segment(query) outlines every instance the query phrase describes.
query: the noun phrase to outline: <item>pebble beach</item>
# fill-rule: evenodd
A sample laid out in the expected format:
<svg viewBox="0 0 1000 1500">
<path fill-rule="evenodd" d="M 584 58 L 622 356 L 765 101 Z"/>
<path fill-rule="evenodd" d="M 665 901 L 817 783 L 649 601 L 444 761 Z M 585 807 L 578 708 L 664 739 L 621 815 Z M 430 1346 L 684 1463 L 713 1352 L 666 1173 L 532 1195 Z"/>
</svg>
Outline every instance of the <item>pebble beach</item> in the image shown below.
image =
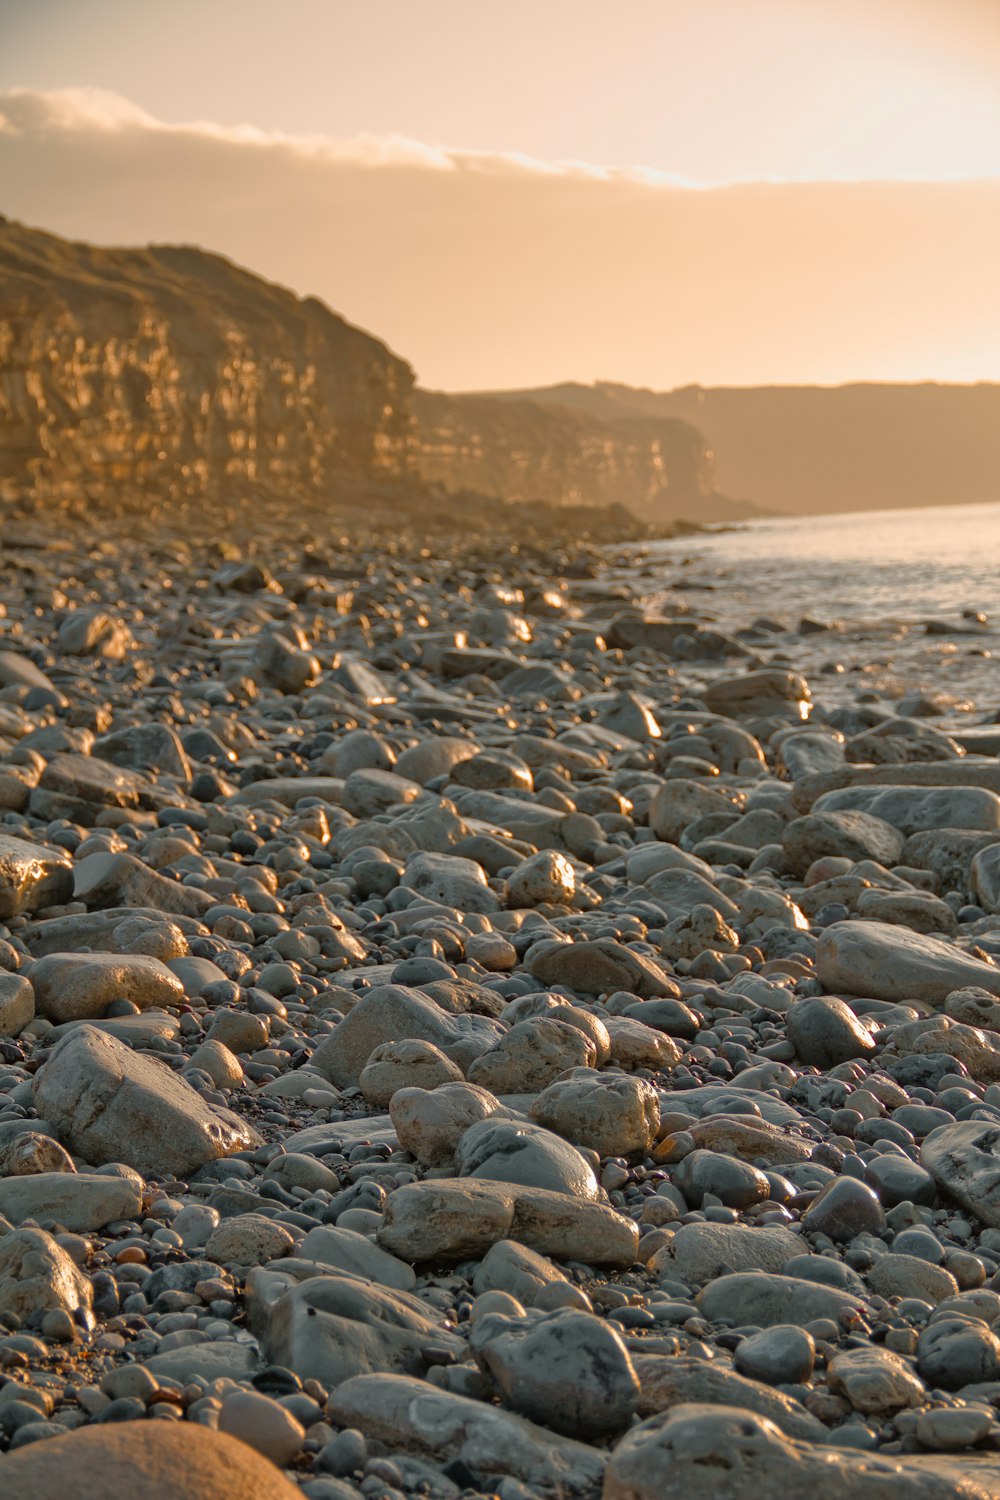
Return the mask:
<svg viewBox="0 0 1000 1500">
<path fill-rule="evenodd" d="M 993 626 L 977 602 L 946 617 L 874 624 L 782 607 L 736 568 L 747 603 L 684 559 L 685 540 L 624 546 L 505 522 L 432 532 L 413 518 L 330 520 L 288 508 L 225 533 L 197 514 L 54 524 L 27 510 L 5 522 L 0 563 L 0 1494 L 7 1500 L 62 1500 L 85 1476 L 104 1475 L 106 1495 L 192 1500 L 534 1500 L 761 1500 L 987 1500 L 1000 1494 L 1000 726 L 990 694 Z"/>
</svg>

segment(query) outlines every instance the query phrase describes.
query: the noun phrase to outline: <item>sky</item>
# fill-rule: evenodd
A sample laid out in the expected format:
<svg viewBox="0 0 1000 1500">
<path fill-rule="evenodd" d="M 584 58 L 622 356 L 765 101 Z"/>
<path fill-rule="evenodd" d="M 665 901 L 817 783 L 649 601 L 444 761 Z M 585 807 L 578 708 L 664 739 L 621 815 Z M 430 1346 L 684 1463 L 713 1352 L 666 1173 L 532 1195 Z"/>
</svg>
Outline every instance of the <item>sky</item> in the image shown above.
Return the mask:
<svg viewBox="0 0 1000 1500">
<path fill-rule="evenodd" d="M 386 340 L 430 387 L 473 389 L 604 378 L 651 386 L 1000 378 L 1000 0 L 597 0 L 173 0 L 165 7 L 125 0 L 0 0 L 0 213 L 96 243 L 196 242 L 328 304 Z"/>
</svg>

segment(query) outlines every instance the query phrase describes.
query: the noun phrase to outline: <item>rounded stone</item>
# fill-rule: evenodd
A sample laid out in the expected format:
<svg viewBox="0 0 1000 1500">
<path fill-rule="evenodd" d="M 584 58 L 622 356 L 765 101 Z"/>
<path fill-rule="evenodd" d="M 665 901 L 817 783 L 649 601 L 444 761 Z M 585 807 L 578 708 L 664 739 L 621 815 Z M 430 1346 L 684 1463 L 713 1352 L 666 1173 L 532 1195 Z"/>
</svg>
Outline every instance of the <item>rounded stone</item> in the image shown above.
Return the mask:
<svg viewBox="0 0 1000 1500">
<path fill-rule="evenodd" d="M 743 1340 L 734 1353 L 734 1366 L 740 1374 L 772 1385 L 789 1384 L 808 1380 L 812 1374 L 815 1357 L 815 1341 L 805 1329 L 790 1324 L 777 1324 Z"/>
</svg>

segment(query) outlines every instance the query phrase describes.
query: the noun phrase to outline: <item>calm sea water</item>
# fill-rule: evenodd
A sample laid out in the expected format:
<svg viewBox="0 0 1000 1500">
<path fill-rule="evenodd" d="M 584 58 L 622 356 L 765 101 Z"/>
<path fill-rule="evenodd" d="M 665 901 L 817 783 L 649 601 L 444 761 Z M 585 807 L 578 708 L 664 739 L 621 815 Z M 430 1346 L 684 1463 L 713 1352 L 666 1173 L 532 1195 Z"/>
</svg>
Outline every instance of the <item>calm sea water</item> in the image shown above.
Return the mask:
<svg viewBox="0 0 1000 1500">
<path fill-rule="evenodd" d="M 838 664 L 845 669 L 834 695 L 841 698 L 865 685 L 893 697 L 916 687 L 947 692 L 985 709 L 1000 702 L 1000 578 L 1000 504 L 913 509 L 762 521 L 642 548 L 634 569 L 621 570 L 648 608 L 669 615 L 679 603 L 730 630 L 765 616 L 794 627 L 804 615 L 841 626 L 836 633 L 782 639 L 781 647 L 814 673 Z M 934 619 L 956 627 L 947 635 L 927 635 L 926 624 Z M 962 617 L 968 609 L 988 616 L 985 628 Z"/>
</svg>

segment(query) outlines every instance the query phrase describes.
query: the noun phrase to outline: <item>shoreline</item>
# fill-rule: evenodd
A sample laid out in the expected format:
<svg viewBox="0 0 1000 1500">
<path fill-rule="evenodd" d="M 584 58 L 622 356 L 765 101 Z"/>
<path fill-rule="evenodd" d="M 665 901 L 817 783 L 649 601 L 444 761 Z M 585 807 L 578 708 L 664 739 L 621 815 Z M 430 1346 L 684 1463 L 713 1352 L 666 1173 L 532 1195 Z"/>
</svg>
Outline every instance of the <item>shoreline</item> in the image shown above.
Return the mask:
<svg viewBox="0 0 1000 1500">
<path fill-rule="evenodd" d="M 275 1497 L 354 1498 L 610 1495 L 647 1461 L 646 1496 L 690 1443 L 736 1459 L 748 1432 L 801 1493 L 837 1468 L 846 1498 L 871 1493 L 873 1462 L 925 1500 L 981 1500 L 1000 1480 L 1000 1214 L 991 1144 L 1000 1123 L 1000 732 L 879 694 L 872 678 L 812 674 L 815 632 L 716 620 L 675 587 L 658 617 L 606 558 L 618 513 L 512 510 L 419 495 L 401 512 L 390 487 L 331 515 L 290 499 L 277 511 L 84 516 L 7 515 L 0 578 L 4 633 L 0 654 L 0 1489 L 27 1496 L 47 1453 L 68 1481 L 95 1425 L 152 1453 L 203 1426 L 239 1438 Z M 892 1396 L 870 1401 L 869 1371 Z"/>
</svg>

